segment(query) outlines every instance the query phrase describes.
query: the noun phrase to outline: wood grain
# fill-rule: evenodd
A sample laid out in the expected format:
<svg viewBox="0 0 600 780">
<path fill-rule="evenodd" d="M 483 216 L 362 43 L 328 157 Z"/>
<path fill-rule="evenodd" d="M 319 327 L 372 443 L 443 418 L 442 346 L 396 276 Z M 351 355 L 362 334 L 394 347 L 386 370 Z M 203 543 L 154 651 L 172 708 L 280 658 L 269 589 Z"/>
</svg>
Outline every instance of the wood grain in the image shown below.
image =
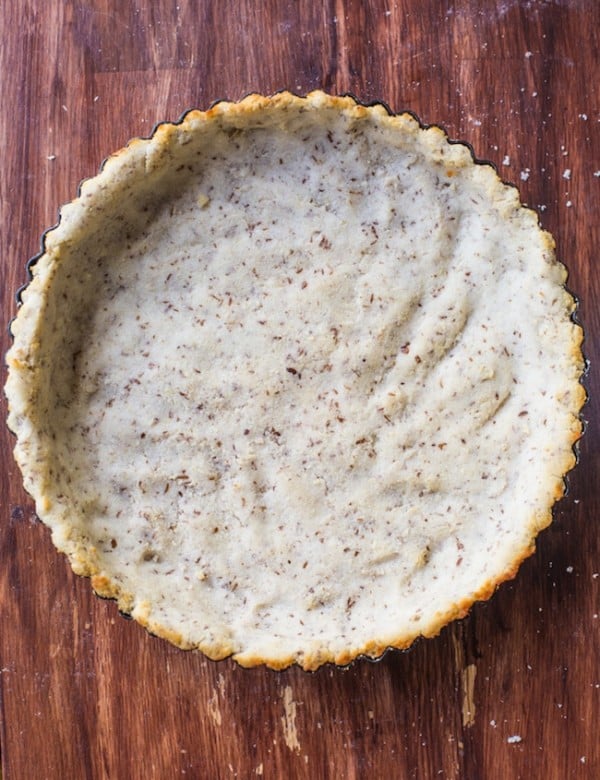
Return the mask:
<svg viewBox="0 0 600 780">
<path fill-rule="evenodd" d="M 472 144 L 478 156 L 495 162 L 504 178 L 518 185 L 526 202 L 539 209 L 542 224 L 556 235 L 559 256 L 570 267 L 570 287 L 579 295 L 589 361 L 587 423 L 579 464 L 552 527 L 540 536 L 537 554 L 523 565 L 516 580 L 434 640 L 420 642 L 408 653 L 389 652 L 380 663 L 358 662 L 345 671 L 327 667 L 313 674 L 240 669 L 230 662 L 213 663 L 196 654 L 181 652 L 120 617 L 114 604 L 92 597 L 88 582 L 75 577 L 52 546 L 47 529 L 37 521 L 12 460 L 12 436 L 1 434 L 0 615 L 1 748 L 4 778 L 250 778 L 595 778 L 600 777 L 600 591 L 598 402 L 593 392 L 598 380 L 599 291 L 600 117 L 600 7 L 595 0 L 327 0 L 323 1 L 163 0 L 136 4 L 112 0 L 81 2 L 8 0 L 0 8 L 0 76 L 4 107 L 0 117 L 1 171 L 0 282 L 5 322 L 15 313 L 15 290 L 26 281 L 24 262 L 38 250 L 40 233 L 55 221 L 58 206 L 74 196 L 79 179 L 94 174 L 103 158 L 133 136 L 148 134 L 156 121 L 177 118 L 184 109 L 257 91 L 325 89 L 353 93 L 365 100 L 383 99 L 395 110 L 407 108 Z M 2 328 L 2 351 L 10 340 Z"/>
</svg>

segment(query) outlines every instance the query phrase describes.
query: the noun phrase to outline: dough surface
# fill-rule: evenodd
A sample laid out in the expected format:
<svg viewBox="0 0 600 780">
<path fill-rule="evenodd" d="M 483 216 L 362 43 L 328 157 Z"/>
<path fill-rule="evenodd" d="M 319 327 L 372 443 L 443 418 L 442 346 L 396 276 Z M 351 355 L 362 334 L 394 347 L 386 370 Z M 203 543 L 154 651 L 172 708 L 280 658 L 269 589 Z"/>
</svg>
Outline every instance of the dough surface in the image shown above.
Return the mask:
<svg viewBox="0 0 600 780">
<path fill-rule="evenodd" d="M 563 475 L 574 465 L 573 445 L 581 433 L 581 330 L 570 320 L 574 305 L 549 235 L 490 166 L 475 164 L 467 147 L 450 143 L 438 128 L 422 129 L 414 118 L 316 93 L 300 99 L 286 93 L 189 113 L 179 125 L 161 125 L 150 140 L 136 140 L 106 163 L 100 175 L 84 183 L 79 199 L 63 208 L 59 226 L 49 233 L 13 328 L 14 344 L 9 354 L 9 425 L 17 435 L 16 456 L 41 517 L 77 572 L 92 576 L 93 586 L 154 632 L 185 648 L 199 648 L 214 659 L 231 655 L 242 664 L 315 668 L 327 661 L 344 664 L 361 654 L 379 656 L 388 646 L 407 647 L 420 635 L 430 636 L 514 574 L 563 491 Z"/>
</svg>

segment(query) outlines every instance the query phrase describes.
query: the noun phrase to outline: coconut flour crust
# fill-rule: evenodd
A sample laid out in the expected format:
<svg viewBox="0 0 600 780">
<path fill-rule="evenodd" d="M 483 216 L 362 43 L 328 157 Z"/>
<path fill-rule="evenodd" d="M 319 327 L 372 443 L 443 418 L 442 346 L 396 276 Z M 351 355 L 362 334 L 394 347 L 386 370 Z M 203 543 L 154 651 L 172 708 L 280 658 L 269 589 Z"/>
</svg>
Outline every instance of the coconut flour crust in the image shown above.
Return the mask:
<svg viewBox="0 0 600 780">
<path fill-rule="evenodd" d="M 108 160 L 98 176 L 83 183 L 78 199 L 63 208 L 58 226 L 49 232 L 12 328 L 14 343 L 8 354 L 9 427 L 16 433 L 16 458 L 41 518 L 77 573 L 91 577 L 95 592 L 118 600 L 119 609 L 181 648 L 197 648 L 213 659 L 231 656 L 241 664 L 314 669 L 326 662 L 346 664 L 360 655 L 378 657 L 387 647 L 407 648 L 418 636 L 432 636 L 515 573 L 564 490 L 563 476 L 576 463 L 572 447 L 581 434 L 582 331 L 571 319 L 575 306 L 551 238 L 490 166 L 475 163 L 467 146 L 449 143 L 441 129 L 421 127 L 414 118 L 314 91 L 304 99 L 285 92 L 269 98 L 256 95 L 187 114 L 179 124 L 161 124 L 149 140 L 136 140 Z"/>
</svg>

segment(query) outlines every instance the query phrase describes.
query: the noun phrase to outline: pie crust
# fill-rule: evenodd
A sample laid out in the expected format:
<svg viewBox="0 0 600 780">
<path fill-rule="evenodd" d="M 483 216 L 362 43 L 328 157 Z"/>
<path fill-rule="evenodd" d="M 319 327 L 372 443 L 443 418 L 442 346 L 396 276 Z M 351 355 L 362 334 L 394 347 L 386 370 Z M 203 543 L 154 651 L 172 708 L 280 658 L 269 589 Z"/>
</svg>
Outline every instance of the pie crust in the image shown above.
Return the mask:
<svg viewBox="0 0 600 780">
<path fill-rule="evenodd" d="M 191 111 L 177 124 L 160 124 L 150 139 L 136 140 L 108 160 L 49 230 L 12 327 L 14 342 L 8 354 L 9 425 L 16 435 L 15 455 L 39 516 L 51 529 L 54 543 L 101 596 L 117 598 L 119 609 L 181 648 L 198 648 L 214 660 L 231 656 L 241 664 L 314 669 L 327 661 L 344 665 L 361 655 L 379 657 L 388 647 L 407 648 L 418 636 L 433 636 L 516 572 L 564 491 L 564 475 L 575 465 L 574 444 L 582 432 L 582 331 L 572 318 L 575 306 L 550 236 L 490 165 L 477 163 L 466 145 L 451 143 L 438 127 L 423 128 L 413 116 L 314 91 L 304 99 L 287 93 L 216 104 L 206 112 Z"/>
</svg>

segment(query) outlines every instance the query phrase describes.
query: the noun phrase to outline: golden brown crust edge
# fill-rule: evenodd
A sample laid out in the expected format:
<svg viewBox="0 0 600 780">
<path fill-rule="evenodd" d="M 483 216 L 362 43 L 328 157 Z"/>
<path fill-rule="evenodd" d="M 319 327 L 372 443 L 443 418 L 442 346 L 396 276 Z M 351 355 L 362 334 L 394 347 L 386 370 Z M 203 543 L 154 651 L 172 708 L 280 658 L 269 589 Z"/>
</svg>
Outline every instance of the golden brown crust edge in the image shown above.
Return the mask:
<svg viewBox="0 0 600 780">
<path fill-rule="evenodd" d="M 466 615 L 475 602 L 488 599 L 502 582 L 514 577 L 522 562 L 534 552 L 536 535 L 552 521 L 552 506 L 564 493 L 564 476 L 575 466 L 574 446 L 582 434 L 581 411 L 587 396 L 581 381 L 585 366 L 582 351 L 583 331 L 579 325 L 572 323 L 570 348 L 574 373 L 577 378 L 571 389 L 572 423 L 565 446 L 562 475 L 557 477 L 553 494 L 546 511 L 531 518 L 529 528 L 531 541 L 516 553 L 511 567 L 495 578 L 488 581 L 477 591 L 433 618 L 428 625 L 413 633 L 371 642 L 338 655 L 323 649 L 313 654 L 269 658 L 238 652 L 227 644 L 192 644 L 180 634 L 152 620 L 146 604 L 134 605 L 134 597 L 102 574 L 96 562 L 93 548 L 88 550 L 70 543 L 68 528 L 53 514 L 53 496 L 44 474 L 30 474 L 31 451 L 38 455 L 43 446 L 32 423 L 36 416 L 30 402 L 35 396 L 39 367 L 38 308 L 43 302 L 47 282 L 60 262 L 60 245 L 77 226 L 77 217 L 85 211 L 84 198 L 87 191 L 119 178 L 136 157 L 144 157 L 144 164 L 160 164 L 160 157 L 181 130 L 192 132 L 194 123 L 224 118 L 231 123 L 264 110 L 328 108 L 346 112 L 358 118 L 369 115 L 377 117 L 377 121 L 417 132 L 421 129 L 414 117 L 408 114 L 391 115 L 383 105 L 364 106 L 351 97 L 338 97 L 315 91 L 303 98 L 286 91 L 269 97 L 252 93 L 237 103 L 220 102 L 205 111 L 194 110 L 187 112 L 178 124 L 159 124 L 150 139 L 136 139 L 106 160 L 98 175 L 82 184 L 80 195 L 61 211 L 59 223 L 45 234 L 44 250 L 35 264 L 31 281 L 23 294 L 23 303 L 11 327 L 13 345 L 7 355 L 9 373 L 5 391 L 8 400 L 9 426 L 17 437 L 15 457 L 24 477 L 25 487 L 34 499 L 38 515 L 52 529 L 54 544 L 67 554 L 75 573 L 91 578 L 92 587 L 99 596 L 116 600 L 121 611 L 129 614 L 150 632 L 183 649 L 197 649 L 213 660 L 231 657 L 245 668 L 265 665 L 273 669 L 283 669 L 295 664 L 306 670 L 314 670 L 326 663 L 344 666 L 363 655 L 374 660 L 390 648 L 407 649 L 418 637 L 434 637 L 449 623 Z M 470 164 L 474 159 L 470 148 L 462 144 L 453 144 L 448 148 L 448 164 Z M 509 190 L 491 166 L 482 165 L 495 189 Z M 427 129 L 431 139 L 447 138 L 443 130 L 433 127 Z M 554 242 L 550 234 L 542 232 L 549 253 L 554 258 Z M 576 307 L 573 297 L 565 290 L 566 307 L 572 315 Z"/>
</svg>

